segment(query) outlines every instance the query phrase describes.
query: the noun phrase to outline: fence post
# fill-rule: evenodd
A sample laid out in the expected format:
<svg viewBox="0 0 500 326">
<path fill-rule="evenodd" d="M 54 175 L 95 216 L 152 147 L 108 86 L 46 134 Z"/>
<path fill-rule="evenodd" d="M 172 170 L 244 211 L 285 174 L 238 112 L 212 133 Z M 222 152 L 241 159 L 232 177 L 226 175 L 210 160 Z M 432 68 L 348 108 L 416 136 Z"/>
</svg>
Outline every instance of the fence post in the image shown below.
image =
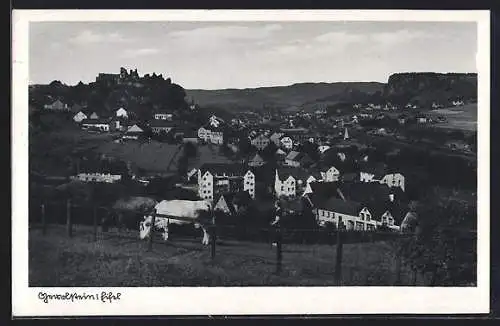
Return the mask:
<svg viewBox="0 0 500 326">
<path fill-rule="evenodd" d="M 216 239 L 217 235 L 216 233 L 216 229 L 215 225 L 212 225 L 211 228 L 211 258 L 212 260 L 215 258 L 216 250 Z"/>
<path fill-rule="evenodd" d="M 277 252 L 276 250 L 277 257 L 276 274 L 280 274 L 282 269 L 282 235 L 281 222 L 276 229 L 276 244 Z"/>
<path fill-rule="evenodd" d="M 397 250 L 396 255 L 396 278 L 395 285 L 400 285 L 401 281 L 401 262 L 402 258 L 401 257 L 400 248 L 398 247 L 395 249 Z"/>
<path fill-rule="evenodd" d="M 96 241 L 97 241 L 97 209 L 98 209 L 97 206 L 94 206 L 93 209 L 93 240 Z"/>
<path fill-rule="evenodd" d="M 154 232 L 156 216 L 157 212 L 155 208 L 152 215 L 152 220 L 150 230 L 149 240 L 148 245 L 148 251 L 152 251 L 153 244 Z"/>
<path fill-rule="evenodd" d="M 342 249 L 343 251 L 342 232 L 343 227 L 342 224 L 342 219 L 343 218 L 339 217 L 339 221 L 337 229 L 336 257 L 335 274 L 335 279 L 336 285 L 341 285 L 341 279 L 342 275 L 341 271 L 342 267 Z"/>
<path fill-rule="evenodd" d="M 68 237 L 72 237 L 72 230 L 71 207 L 71 201 L 69 198 L 67 201 L 67 207 L 66 211 L 67 215 L 67 233 Z"/>
<path fill-rule="evenodd" d="M 41 212 L 42 228 L 42 234 L 45 235 L 46 235 L 46 223 L 45 208 L 45 204 L 41 204 Z"/>
</svg>

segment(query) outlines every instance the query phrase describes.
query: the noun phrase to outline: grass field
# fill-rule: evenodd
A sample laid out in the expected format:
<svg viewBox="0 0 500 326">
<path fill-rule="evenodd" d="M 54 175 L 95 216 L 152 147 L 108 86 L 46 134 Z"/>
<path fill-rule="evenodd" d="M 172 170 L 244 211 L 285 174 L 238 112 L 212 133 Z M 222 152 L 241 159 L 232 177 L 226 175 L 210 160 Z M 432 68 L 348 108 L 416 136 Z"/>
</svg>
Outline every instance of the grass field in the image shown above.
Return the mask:
<svg viewBox="0 0 500 326">
<path fill-rule="evenodd" d="M 97 151 L 120 159 L 126 161 L 130 161 L 138 167 L 151 172 L 171 172 L 177 170 L 177 165 L 176 161 L 180 156 L 182 149 L 179 151 L 179 145 L 169 144 L 158 142 L 157 141 L 145 142 L 130 141 L 121 143 L 115 143 L 110 141 L 102 144 L 96 149 Z M 169 163 L 172 159 L 172 163 L 169 168 Z"/>
<path fill-rule="evenodd" d="M 468 104 L 463 106 L 446 108 L 433 110 L 429 112 L 431 116 L 437 117 L 438 116 L 444 116 L 447 120 L 446 122 L 435 125 L 442 128 L 456 129 L 468 131 L 472 131 L 477 130 L 477 104 Z"/>
<path fill-rule="evenodd" d="M 64 226 L 51 225 L 45 237 L 39 229 L 31 229 L 29 235 L 29 286 L 230 286 L 260 286 L 271 285 L 294 286 L 317 286 L 334 285 L 335 253 L 335 246 L 321 245 L 283 245 L 283 268 L 280 275 L 275 275 L 276 251 L 269 244 L 224 240 L 218 243 L 215 260 L 210 259 L 210 248 L 201 245 L 201 238 L 186 238 L 174 237 L 170 243 L 155 243 L 152 252 L 146 252 L 147 242 L 138 240 L 136 231 L 127 235 L 123 233 L 99 233 L 97 242 L 93 241 L 91 228 L 76 225 L 73 238 L 68 238 L 65 232 Z M 393 285 L 396 277 L 394 251 L 388 243 L 376 242 L 363 244 L 345 244 L 343 249 L 342 285 Z M 402 284 L 410 282 L 411 271 L 403 265 L 401 274 Z M 424 280 L 419 277 L 416 284 L 423 284 Z"/>
</svg>

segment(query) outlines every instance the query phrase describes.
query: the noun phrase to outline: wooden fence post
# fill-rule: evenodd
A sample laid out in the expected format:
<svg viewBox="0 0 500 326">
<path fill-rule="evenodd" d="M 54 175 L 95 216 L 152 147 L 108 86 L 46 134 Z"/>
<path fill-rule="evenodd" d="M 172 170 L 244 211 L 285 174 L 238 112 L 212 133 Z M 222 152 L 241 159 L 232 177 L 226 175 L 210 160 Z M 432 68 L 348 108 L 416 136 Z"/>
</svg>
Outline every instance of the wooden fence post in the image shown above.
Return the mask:
<svg viewBox="0 0 500 326">
<path fill-rule="evenodd" d="M 343 228 L 342 223 L 342 219 L 343 218 L 339 217 L 339 221 L 337 229 L 336 254 L 335 276 L 335 279 L 336 285 L 341 285 L 342 269 L 342 253 L 343 249 L 342 234 L 342 230 Z"/>
<path fill-rule="evenodd" d="M 148 245 L 148 251 L 152 251 L 153 244 L 154 232 L 156 216 L 157 212 L 155 208 L 152 215 L 152 220 L 150 230 L 149 240 Z"/>
<path fill-rule="evenodd" d="M 46 235 L 46 222 L 45 209 L 45 205 L 43 204 L 41 204 L 41 214 L 42 230 L 42 234 L 45 235 Z"/>
<path fill-rule="evenodd" d="M 94 206 L 93 209 L 93 240 L 96 241 L 97 241 L 97 210 L 98 210 L 97 206 Z"/>
<path fill-rule="evenodd" d="M 276 250 L 277 257 L 276 274 L 280 274 L 282 270 L 282 233 L 281 224 L 279 224 L 279 225 L 276 229 L 276 244 L 277 252 Z"/>
<path fill-rule="evenodd" d="M 215 258 L 216 250 L 216 239 L 217 235 L 216 233 L 216 229 L 215 225 L 212 225 L 211 228 L 211 258 L 212 260 Z"/>
<path fill-rule="evenodd" d="M 72 222 L 71 205 L 71 201 L 69 198 L 67 201 L 67 207 L 66 211 L 67 219 L 67 233 L 68 237 L 72 238 Z"/>
<path fill-rule="evenodd" d="M 400 248 L 397 247 L 396 250 L 397 250 L 396 257 L 396 278 L 395 285 L 400 285 L 401 281 L 401 262 L 402 258 L 401 257 Z"/>
</svg>

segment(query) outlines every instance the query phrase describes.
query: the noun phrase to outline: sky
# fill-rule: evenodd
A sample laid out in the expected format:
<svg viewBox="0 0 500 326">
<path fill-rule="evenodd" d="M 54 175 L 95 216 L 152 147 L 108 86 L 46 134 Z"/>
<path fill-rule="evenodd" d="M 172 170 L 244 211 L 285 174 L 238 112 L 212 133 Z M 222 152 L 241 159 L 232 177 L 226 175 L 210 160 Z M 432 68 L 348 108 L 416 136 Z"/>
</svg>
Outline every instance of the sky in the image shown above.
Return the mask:
<svg viewBox="0 0 500 326">
<path fill-rule="evenodd" d="M 86 83 L 94 81 L 98 73 L 119 73 L 120 68 L 137 69 L 140 76 L 149 73 L 161 74 L 187 89 L 247 88 L 286 85 L 305 82 L 370 81 L 387 82 L 389 75 L 400 72 L 454 72 L 463 73 L 476 72 L 477 24 L 468 22 L 304 22 L 267 21 L 263 22 L 31 22 L 29 34 L 29 66 L 30 84 L 47 84 L 56 79 L 73 86 L 80 81 Z"/>
</svg>

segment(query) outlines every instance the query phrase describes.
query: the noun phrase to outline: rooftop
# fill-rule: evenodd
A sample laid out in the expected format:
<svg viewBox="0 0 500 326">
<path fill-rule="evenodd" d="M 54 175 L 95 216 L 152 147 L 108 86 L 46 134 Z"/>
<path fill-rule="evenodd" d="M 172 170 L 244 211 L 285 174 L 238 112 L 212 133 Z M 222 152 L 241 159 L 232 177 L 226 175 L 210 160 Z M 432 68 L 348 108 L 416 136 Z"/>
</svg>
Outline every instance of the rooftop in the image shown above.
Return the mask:
<svg viewBox="0 0 500 326">
<path fill-rule="evenodd" d="M 201 173 L 203 174 L 207 171 L 213 174 L 219 174 L 236 175 L 243 176 L 249 169 L 247 165 L 239 163 L 204 163 L 200 168 Z"/>
</svg>

